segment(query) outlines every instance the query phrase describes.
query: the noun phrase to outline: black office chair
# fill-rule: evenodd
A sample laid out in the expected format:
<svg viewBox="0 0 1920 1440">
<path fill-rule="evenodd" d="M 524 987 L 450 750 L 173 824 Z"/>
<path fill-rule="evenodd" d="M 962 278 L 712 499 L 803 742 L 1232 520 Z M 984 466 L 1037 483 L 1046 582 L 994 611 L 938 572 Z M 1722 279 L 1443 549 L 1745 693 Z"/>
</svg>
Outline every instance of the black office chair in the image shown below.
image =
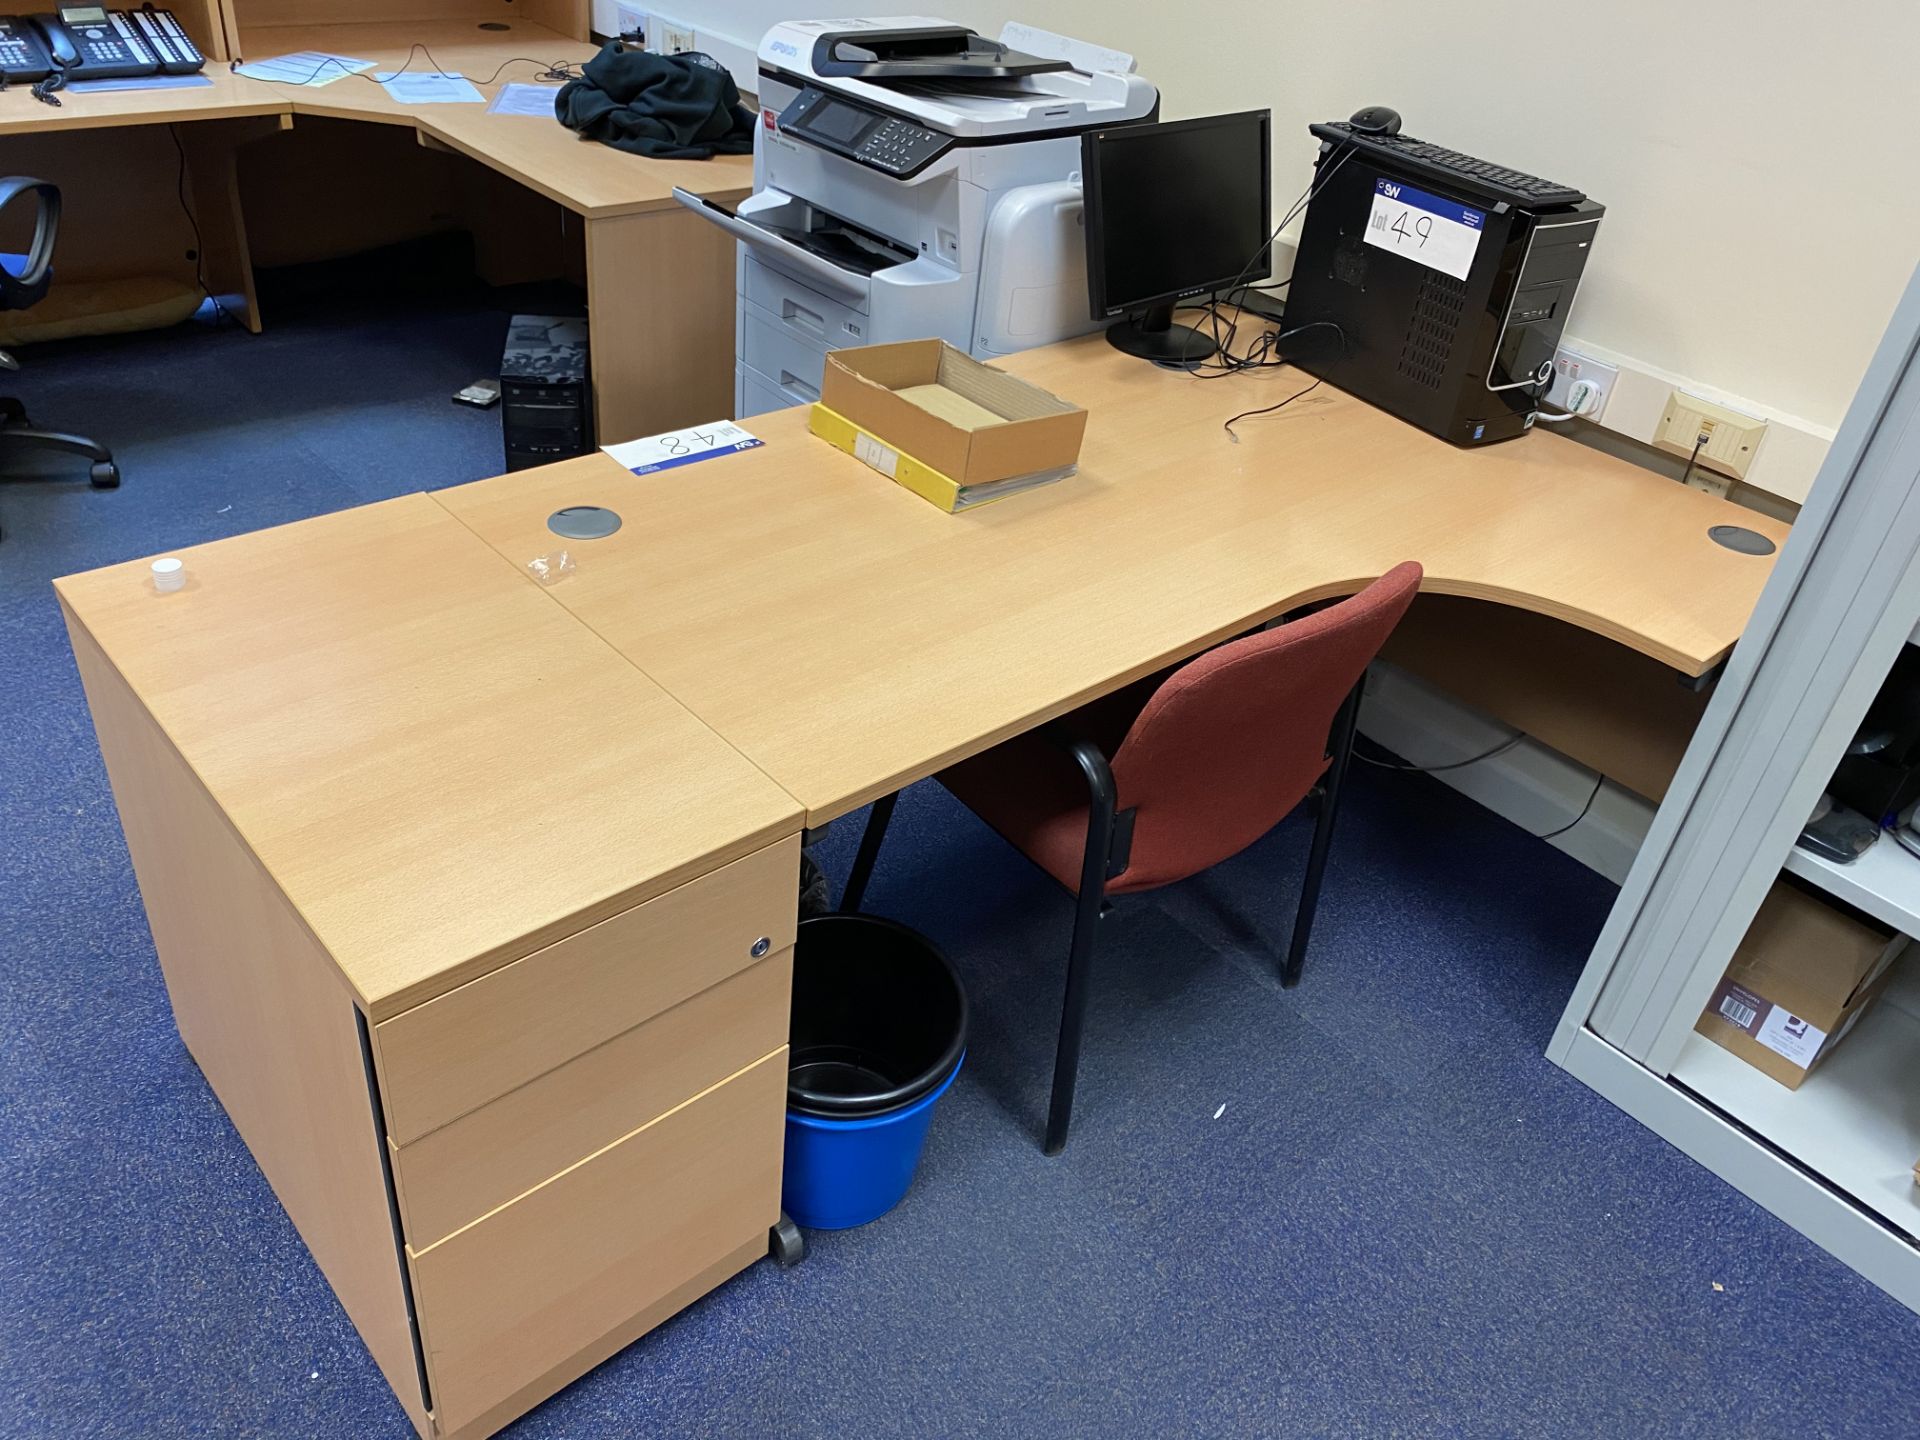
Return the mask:
<svg viewBox="0 0 1920 1440">
<path fill-rule="evenodd" d="M 51 286 L 51 263 L 61 212 L 60 189 L 51 183 L 25 177 L 0 178 L 0 213 L 30 191 L 37 199 L 38 208 L 31 248 L 25 256 L 0 255 L 0 310 L 25 310 L 43 298 Z M 110 452 L 97 442 L 76 435 L 33 429 L 21 400 L 0 395 L 0 479 L 21 478 L 7 473 L 12 457 L 24 450 L 45 450 L 85 456 L 92 462 L 89 477 L 94 488 L 109 489 L 119 486 L 121 476 Z M 0 370 L 18 370 L 17 360 L 0 350 Z"/>
</svg>

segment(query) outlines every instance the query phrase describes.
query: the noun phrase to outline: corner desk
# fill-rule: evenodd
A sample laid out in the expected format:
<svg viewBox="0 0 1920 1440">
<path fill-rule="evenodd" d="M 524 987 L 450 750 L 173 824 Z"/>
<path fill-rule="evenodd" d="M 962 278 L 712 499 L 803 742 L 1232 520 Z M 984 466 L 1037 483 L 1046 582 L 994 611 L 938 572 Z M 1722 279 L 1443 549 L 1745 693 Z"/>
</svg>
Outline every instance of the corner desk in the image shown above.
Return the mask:
<svg viewBox="0 0 1920 1440">
<path fill-rule="evenodd" d="M 577 269 L 587 288 L 596 415 L 603 444 L 697 423 L 730 410 L 733 390 L 734 246 L 724 234 L 672 201 L 675 186 L 731 203 L 752 190 L 750 157 L 656 161 L 585 140 L 553 120 L 494 114 L 474 104 L 402 105 L 365 78 L 344 77 L 311 89 L 233 74 L 227 62 L 315 49 L 375 61 L 375 71 L 432 68 L 412 47 L 423 44 L 441 66 L 483 80 L 512 60 L 581 62 L 591 57 L 583 3 L 536 6 L 554 25 L 527 18 L 526 7 L 457 0 L 426 6 L 441 18 L 393 21 L 365 18 L 315 24 L 303 16 L 379 14 L 379 7 L 248 0 L 208 0 L 205 21 L 185 6 L 179 12 L 207 56 L 207 87 L 62 93 L 59 109 L 35 101 L 23 85 L 0 92 L 0 173 L 32 172 L 63 186 L 69 204 L 55 265 L 66 279 L 100 278 L 148 268 L 195 281 L 197 265 L 182 258 L 193 243 L 174 188 L 181 160 L 203 252 L 198 269 L 250 330 L 261 330 L 247 220 L 324 233 L 340 228 L 339 211 L 401 204 L 369 176 L 344 196 L 290 175 L 271 188 L 245 184 L 245 171 L 274 171 L 275 136 L 349 122 L 410 130 L 419 148 L 477 163 L 450 176 L 446 203 L 482 233 L 481 273 L 504 284 Z M 507 83 L 533 81 L 539 65 L 512 64 L 480 90 L 490 98 Z M 561 220 L 579 229 L 580 256 L 561 255 Z"/>
<path fill-rule="evenodd" d="M 1422 561 L 1430 590 L 1525 608 L 1699 676 L 1733 646 L 1772 563 L 1715 546 L 1707 527 L 1738 522 L 1779 540 L 1784 526 L 1547 434 L 1480 451 L 1458 451 L 1327 387 L 1227 437 L 1222 419 L 1290 393 L 1290 372 L 1203 383 L 1120 356 L 1096 337 L 1015 356 L 1004 367 L 1087 407 L 1091 420 L 1077 477 L 970 513 L 948 516 L 807 433 L 804 411 L 754 417 L 764 448 L 640 478 L 602 455 L 185 549 L 186 590 L 158 595 L 140 561 L 56 582 L 181 1033 L 423 1437 L 487 1435 L 760 1256 L 778 1210 L 788 994 L 802 831 L 1300 604 L 1352 591 L 1402 558 Z M 554 509 L 589 502 L 617 509 L 625 524 L 607 540 L 562 542 L 544 528 Z M 577 568 L 542 588 L 525 563 L 564 546 Z"/>
</svg>

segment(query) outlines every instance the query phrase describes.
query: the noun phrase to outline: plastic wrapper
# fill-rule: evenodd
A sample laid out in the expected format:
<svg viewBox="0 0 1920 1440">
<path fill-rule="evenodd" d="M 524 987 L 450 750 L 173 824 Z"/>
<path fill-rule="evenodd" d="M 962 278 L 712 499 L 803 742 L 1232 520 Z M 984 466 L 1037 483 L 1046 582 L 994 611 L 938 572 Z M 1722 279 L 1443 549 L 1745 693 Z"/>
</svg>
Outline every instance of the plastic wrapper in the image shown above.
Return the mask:
<svg viewBox="0 0 1920 1440">
<path fill-rule="evenodd" d="M 540 584 L 551 586 L 576 570 L 576 563 L 568 550 L 561 549 L 531 560 L 526 567 Z"/>
</svg>

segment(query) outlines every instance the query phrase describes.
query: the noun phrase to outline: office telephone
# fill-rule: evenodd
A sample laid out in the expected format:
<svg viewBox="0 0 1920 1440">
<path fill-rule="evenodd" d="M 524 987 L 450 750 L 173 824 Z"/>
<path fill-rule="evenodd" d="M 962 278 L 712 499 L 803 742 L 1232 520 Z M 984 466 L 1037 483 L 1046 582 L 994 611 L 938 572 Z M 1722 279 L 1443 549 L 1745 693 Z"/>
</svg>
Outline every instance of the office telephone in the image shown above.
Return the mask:
<svg viewBox="0 0 1920 1440">
<path fill-rule="evenodd" d="M 48 77 L 54 65 L 37 29 L 22 17 L 0 16 L 0 80 L 8 84 L 38 82 Z"/>
<path fill-rule="evenodd" d="M 159 74 L 188 74 L 204 68 L 204 58 L 171 12 L 148 5 L 133 11 L 111 12 L 97 5 L 63 5 L 53 14 L 0 17 L 0 73 L 8 83 L 37 81 L 36 93 L 58 89 L 69 79 L 131 78 Z"/>
</svg>

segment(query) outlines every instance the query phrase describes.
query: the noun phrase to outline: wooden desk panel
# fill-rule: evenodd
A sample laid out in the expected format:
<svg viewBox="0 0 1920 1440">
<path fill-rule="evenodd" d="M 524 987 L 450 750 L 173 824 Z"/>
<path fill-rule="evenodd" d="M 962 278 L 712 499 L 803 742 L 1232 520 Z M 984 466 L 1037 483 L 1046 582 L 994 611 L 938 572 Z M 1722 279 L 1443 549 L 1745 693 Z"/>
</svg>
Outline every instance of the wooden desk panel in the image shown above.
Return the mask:
<svg viewBox="0 0 1920 1440">
<path fill-rule="evenodd" d="M 414 1343 L 353 1006 L 326 956 L 131 687 L 69 612 L 69 631 L 180 1036 L 279 1198 L 414 1426 L 422 1436 L 431 1433 L 415 1362 Z"/>
<path fill-rule="evenodd" d="M 187 89 L 86 92 L 60 91 L 61 107 L 55 108 L 34 99 L 26 85 L 9 86 L 0 96 L 0 135 L 80 130 L 110 126 L 161 124 L 227 117 L 286 114 L 288 107 L 279 91 L 231 74 L 224 65 L 210 61 L 205 72 L 212 85 Z"/>
<path fill-rule="evenodd" d="M 676 186 L 722 199 L 746 194 L 752 187 L 751 156 L 717 157 L 710 161 L 652 160 L 589 141 L 554 121 L 487 113 L 484 106 L 461 104 L 410 106 L 393 101 L 378 83 L 346 77 L 319 88 L 267 84 L 299 114 L 409 125 L 430 141 L 468 155 L 584 216 L 601 217 L 677 208 L 670 194 Z M 379 62 L 370 74 L 402 68 L 429 72 L 435 65 L 468 75 L 489 98 L 510 82 L 536 83 L 540 64 L 511 63 L 522 59 L 579 64 L 592 57 L 598 49 L 521 18 L 507 34 L 478 32 L 472 24 L 439 20 L 249 28 L 242 31 L 243 54 L 258 59 L 305 50 L 321 50 Z M 432 57 L 411 50 L 416 43 L 427 47 Z"/>
<path fill-rule="evenodd" d="M 139 561 L 57 581 L 181 1032 L 422 1436 L 489 1432 L 760 1253 L 778 1205 L 788 973 L 797 885 L 799 807 L 787 795 L 428 497 L 417 495 L 184 550 L 186 589 L 160 595 Z M 396 1203 L 386 1123 L 402 1138 L 486 1101 L 400 1159 L 419 1206 Z M 683 1002 L 714 979 L 733 1003 L 725 1009 Z M 431 1418 L 415 1363 L 418 1343 L 433 1377 Z M 635 1194 L 669 1209 L 633 1226 Z M 608 1060 L 637 1067 L 608 1083 Z"/>
<path fill-rule="evenodd" d="M 803 409 L 753 419 L 765 448 L 639 479 L 602 455 L 438 493 L 441 503 L 510 555 L 533 545 L 546 515 L 563 504 L 606 503 L 627 521 L 616 536 L 576 547 L 580 568 L 552 594 L 778 780 L 818 824 L 1296 605 L 1352 591 L 1404 558 L 1424 563 L 1429 591 L 1502 601 L 1590 629 L 1692 675 L 1708 670 L 1736 641 L 1772 563 L 1724 550 L 1706 538 L 1708 525 L 1734 521 L 1779 538 L 1787 527 L 1547 433 L 1476 451 L 1456 449 L 1326 386 L 1277 414 L 1241 421 L 1237 443 L 1221 429 L 1228 415 L 1282 399 L 1306 382 L 1295 370 L 1208 381 L 1160 370 L 1090 338 L 1013 357 L 1005 366 L 1091 411 L 1080 474 L 1061 485 L 950 517 L 806 433 Z"/>
<path fill-rule="evenodd" d="M 344 78 L 318 89 L 277 85 L 294 114 L 412 126 L 421 144 L 466 156 L 586 218 L 585 261 L 593 341 L 591 353 L 598 437 L 607 444 L 732 414 L 734 244 L 723 232 L 684 211 L 671 197 L 675 187 L 734 203 L 752 189 L 751 156 L 718 157 L 707 161 L 650 160 L 585 139 L 554 120 L 490 114 L 479 104 L 402 106 L 369 79 Z M 258 57 L 314 49 L 377 61 L 376 71 L 439 66 L 468 75 L 489 98 L 510 82 L 534 83 L 543 63 L 586 61 L 597 49 L 521 17 L 508 34 L 480 33 L 470 22 L 425 20 L 244 29 L 244 53 Z"/>
<path fill-rule="evenodd" d="M 637 1312 L 650 1325 L 660 1302 L 683 1303 L 682 1287 L 702 1279 L 714 1265 L 737 1269 L 766 1253 L 765 1232 L 779 1216 L 787 1051 L 783 1047 L 480 1221 L 422 1250 L 409 1249 L 438 1422 L 442 1434 L 491 1433 L 495 1407 L 510 1403 L 515 1414 L 597 1364 L 609 1335 L 626 1344 Z M 535 1365 L 545 1370 L 544 1393 L 524 1395 L 524 1375 Z M 754 1247 L 742 1255 L 742 1236 Z"/>
<path fill-rule="evenodd" d="M 343 77 L 317 89 L 279 84 L 233 74 L 224 64 L 210 61 L 204 73 L 211 85 L 180 90 L 62 93 L 58 109 L 34 100 L 24 85 L 0 91 L 0 135 L 70 131 L 111 126 L 179 123 L 227 117 L 312 115 L 412 127 L 428 141 L 465 154 L 583 215 L 593 217 L 678 209 L 670 194 L 677 187 L 723 199 L 746 195 L 753 185 L 751 156 L 722 156 L 709 161 L 665 161 L 636 156 L 584 139 L 556 122 L 490 114 L 480 105 L 402 105 L 371 80 Z M 323 50 L 376 61 L 376 72 L 406 66 L 412 45 L 424 43 L 441 66 L 482 80 L 520 56 L 543 62 L 584 62 L 598 48 L 521 19 L 505 34 L 479 32 L 470 24 L 438 20 L 252 28 L 242 32 L 243 57 L 258 60 L 299 50 Z M 541 66 L 515 63 L 480 90 L 490 97 L 509 82 L 534 82 Z M 410 69 L 431 70 L 427 56 L 413 52 Z"/>
<path fill-rule="evenodd" d="M 184 592 L 156 596 L 140 561 L 56 581 L 61 598 L 136 693 L 331 956 L 375 1022 L 795 831 L 798 807 L 747 762 L 426 497 L 417 495 L 180 551 L 190 579 Z"/>
<path fill-rule="evenodd" d="M 646 1022 L 575 1056 L 566 1064 L 406 1146 L 388 1144 L 409 1244 L 419 1251 L 516 1199 L 787 1043 L 790 1025 L 792 950 L 786 948 Z"/>
<path fill-rule="evenodd" d="M 597 48 L 518 15 L 507 32 L 481 32 L 470 20 L 420 19 L 348 24 L 245 26 L 239 35 L 241 55 L 256 60 L 301 50 L 320 50 L 375 61 L 375 70 L 311 88 L 250 79 L 210 63 L 210 86 L 181 91 L 131 91 L 72 96 L 58 109 L 34 101 L 23 86 L 0 94 L 0 133 L 65 135 L 91 128 L 268 116 L 261 124 L 292 126 L 302 117 L 387 125 L 411 131 L 420 145 L 468 158 L 583 217 L 589 313 L 596 322 L 591 358 L 599 439 L 611 443 L 732 414 L 734 244 L 723 232 L 687 212 L 670 197 L 676 187 L 734 202 L 752 189 L 752 158 L 738 155 L 703 162 L 652 160 L 584 139 L 552 119 L 492 115 L 480 104 L 402 105 L 366 75 L 389 69 L 445 67 L 475 78 L 489 97 L 509 82 L 532 82 L 546 63 L 586 61 Z M 250 329 L 260 329 L 235 170 L 234 148 L 254 134 L 227 127 L 182 124 L 177 133 L 189 156 L 194 200 L 203 233 L 209 285 L 240 297 L 239 314 Z M 85 171 L 66 174 L 108 191 L 119 173 L 151 174 L 153 161 L 120 156 L 108 140 Z M 111 249 L 128 260 L 119 274 L 175 264 L 157 261 L 143 233 L 117 227 Z M 483 272 L 517 280 L 514 255 L 482 257 Z M 534 11 L 555 19 L 566 8 L 557 0 Z M 378 208 L 377 186 L 362 199 Z"/>
<path fill-rule="evenodd" d="M 771 951 L 785 951 L 796 942 L 800 844 L 796 834 L 499 969 L 374 1027 L 373 1042 L 386 1104 L 387 1134 L 403 1147 L 513 1091 L 737 974 Z"/>
<path fill-rule="evenodd" d="M 450 148 L 470 156 L 589 218 L 679 210 L 671 191 L 677 187 L 733 204 L 753 189 L 751 156 L 717 156 L 707 161 L 654 159 L 633 155 L 580 136 L 558 122 L 489 114 L 477 106 L 438 106 L 419 122 L 422 130 Z M 532 67 L 521 67 L 499 83 L 532 80 Z"/>
<path fill-rule="evenodd" d="M 311 23 L 322 16 L 329 23 L 388 20 L 403 10 L 411 19 L 460 20 L 472 25 L 483 23 L 509 24 L 533 17 L 552 28 L 578 32 L 584 40 L 590 8 L 587 0 L 224 0 L 224 7 L 232 16 L 235 30 L 243 31 L 259 26 Z"/>
<path fill-rule="evenodd" d="M 1514 607 L 1438 594 L 1420 595 L 1387 644 L 1381 656 L 1657 804 L 1667 790 L 1712 692 L 1685 687 L 1671 670 L 1646 656 L 1596 636 Z"/>
</svg>

